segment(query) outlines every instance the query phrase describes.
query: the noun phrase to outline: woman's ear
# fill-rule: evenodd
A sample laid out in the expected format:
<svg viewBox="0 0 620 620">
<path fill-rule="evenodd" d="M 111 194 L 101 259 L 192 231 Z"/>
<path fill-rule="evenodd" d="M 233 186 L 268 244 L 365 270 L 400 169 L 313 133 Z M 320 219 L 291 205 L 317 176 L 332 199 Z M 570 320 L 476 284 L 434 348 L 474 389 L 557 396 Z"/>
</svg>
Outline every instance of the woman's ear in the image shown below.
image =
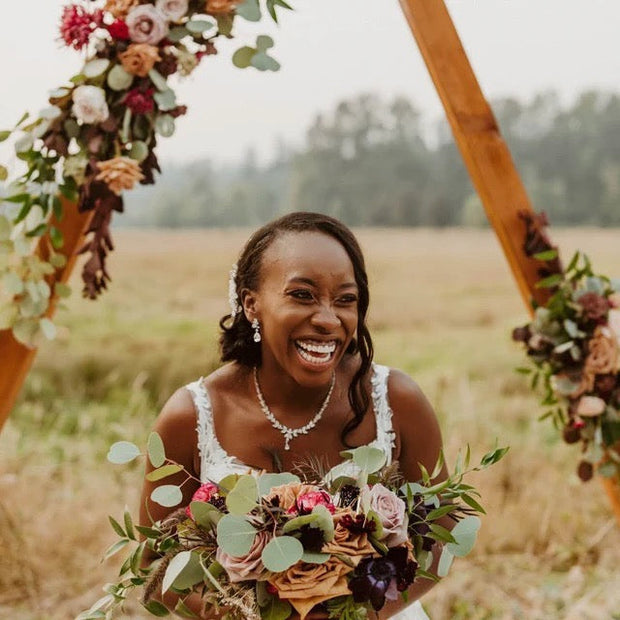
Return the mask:
<svg viewBox="0 0 620 620">
<path fill-rule="evenodd" d="M 255 291 L 245 288 L 241 290 L 241 303 L 246 319 L 251 323 L 253 319 L 257 317 L 258 297 Z"/>
</svg>

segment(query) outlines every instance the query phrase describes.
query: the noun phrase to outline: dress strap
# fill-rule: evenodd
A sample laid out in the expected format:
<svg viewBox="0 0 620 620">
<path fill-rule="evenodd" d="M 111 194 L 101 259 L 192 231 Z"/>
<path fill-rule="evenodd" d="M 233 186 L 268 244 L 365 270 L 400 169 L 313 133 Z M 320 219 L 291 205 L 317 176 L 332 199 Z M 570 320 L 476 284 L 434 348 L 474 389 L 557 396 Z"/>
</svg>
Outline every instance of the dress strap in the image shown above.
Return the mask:
<svg viewBox="0 0 620 620">
<path fill-rule="evenodd" d="M 392 411 L 388 399 L 388 380 L 390 369 L 386 366 L 377 364 L 373 364 L 372 369 L 371 383 L 372 389 L 372 399 L 376 422 L 376 434 L 375 445 L 384 451 L 387 457 L 387 465 L 392 462 L 393 449 L 395 448 L 395 434 L 392 423 Z"/>
<path fill-rule="evenodd" d="M 204 384 L 203 377 L 185 386 L 192 396 L 197 416 L 197 427 L 198 447 L 200 458 L 200 475 L 202 482 L 208 482 L 217 467 L 232 465 L 236 459 L 227 454 L 221 446 L 217 438 L 214 425 L 212 404 L 207 390 Z"/>
</svg>

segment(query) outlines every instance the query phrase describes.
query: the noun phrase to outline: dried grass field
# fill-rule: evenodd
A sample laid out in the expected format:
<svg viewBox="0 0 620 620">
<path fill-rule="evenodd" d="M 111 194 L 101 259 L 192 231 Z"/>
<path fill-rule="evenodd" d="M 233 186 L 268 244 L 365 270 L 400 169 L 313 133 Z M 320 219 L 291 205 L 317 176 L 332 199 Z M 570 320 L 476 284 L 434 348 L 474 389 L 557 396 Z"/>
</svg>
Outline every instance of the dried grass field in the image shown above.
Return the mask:
<svg viewBox="0 0 620 620">
<path fill-rule="evenodd" d="M 599 620 L 620 618 L 620 534 L 598 481 L 583 484 L 576 479 L 577 449 L 562 443 L 548 422 L 538 422 L 539 403 L 513 368 L 523 364 L 523 354 L 510 339 L 510 330 L 528 318 L 496 239 L 490 231 L 359 230 L 359 236 L 367 255 L 371 284 L 371 325 L 378 361 L 406 370 L 417 380 L 434 405 L 441 422 L 448 458 L 453 459 L 459 446 L 469 443 L 477 457 L 498 442 L 512 446 L 506 459 L 471 481 L 480 487 L 487 512 L 477 547 L 469 557 L 456 562 L 450 575 L 423 600 L 432 619 L 562 619 Z M 0 436 L 0 618 L 15 620 L 67 620 L 99 598 L 102 585 L 114 578 L 120 558 L 101 564 L 102 551 L 115 539 L 106 515 L 121 516 L 125 503 L 135 510 L 141 475 L 139 466 L 115 467 L 104 461 L 109 444 L 121 438 L 144 442 L 157 410 L 173 390 L 217 366 L 217 319 L 227 311 L 227 273 L 248 231 L 206 231 L 178 232 L 118 231 L 110 268 L 113 279 L 109 292 L 95 304 L 74 295 L 57 317 L 62 328 L 57 341 L 43 344 L 15 411 Z M 588 252 L 600 273 L 620 274 L 620 230 L 579 229 L 554 233 L 566 260 L 576 247 Z M 128 604 L 126 618 L 143 618 L 136 603 Z"/>
</svg>

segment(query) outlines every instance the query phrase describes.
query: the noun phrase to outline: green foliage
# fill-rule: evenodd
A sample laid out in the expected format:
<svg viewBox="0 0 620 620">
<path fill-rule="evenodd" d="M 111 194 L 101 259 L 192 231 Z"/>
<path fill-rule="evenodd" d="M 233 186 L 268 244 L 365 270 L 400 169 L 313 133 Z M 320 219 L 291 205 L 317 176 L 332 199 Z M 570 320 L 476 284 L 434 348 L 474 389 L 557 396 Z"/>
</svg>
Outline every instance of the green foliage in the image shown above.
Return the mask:
<svg viewBox="0 0 620 620">
<path fill-rule="evenodd" d="M 295 538 L 291 536 L 281 535 L 273 538 L 264 548 L 261 555 L 261 559 L 265 567 L 269 570 L 275 572 L 279 572 L 284 571 L 297 562 L 302 558 L 304 551 L 303 545 Z"/>
</svg>

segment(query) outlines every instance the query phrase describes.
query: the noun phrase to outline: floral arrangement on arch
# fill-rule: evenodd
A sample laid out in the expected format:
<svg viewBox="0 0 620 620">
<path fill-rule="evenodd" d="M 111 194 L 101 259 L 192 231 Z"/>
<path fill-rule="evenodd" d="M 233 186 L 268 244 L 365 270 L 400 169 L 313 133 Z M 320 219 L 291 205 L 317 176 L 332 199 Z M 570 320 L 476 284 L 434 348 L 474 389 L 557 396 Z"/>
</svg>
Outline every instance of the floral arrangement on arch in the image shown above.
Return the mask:
<svg viewBox="0 0 620 620">
<path fill-rule="evenodd" d="M 174 133 L 176 119 L 186 113 L 187 107 L 179 104 L 168 80 L 172 75 L 187 76 L 207 57 L 217 53 L 217 41 L 222 37 L 231 38 L 236 17 L 259 22 L 265 10 L 277 23 L 276 7 L 292 9 L 285 0 L 82 0 L 63 7 L 60 28 L 60 41 L 86 56 L 81 71 L 49 96 L 50 106 L 33 120 L 26 113 L 12 129 L 0 132 L 0 142 L 16 133 L 21 134 L 14 144 L 17 157 L 25 164 L 26 172 L 10 182 L 0 194 L 0 314 L 0 329 L 12 329 L 16 338 L 28 345 L 41 329 L 47 337 L 54 337 L 54 325 L 43 317 L 53 296 L 65 297 L 70 291 L 61 283 L 52 291 L 45 278 L 66 262 L 59 250 L 63 244 L 62 233 L 54 223 L 62 218 L 62 196 L 75 203 L 80 211 L 94 211 L 87 241 L 81 251 L 88 255 L 82 271 L 84 296 L 95 298 L 105 289 L 110 278 L 106 268 L 106 257 L 113 246 L 110 231 L 112 214 L 123 210 L 122 192 L 138 184 L 154 184 L 154 172 L 160 170 L 155 152 L 158 136 L 167 137 Z M 262 71 L 279 69 L 279 64 L 267 53 L 274 43 L 270 36 L 260 35 L 254 46 L 244 45 L 233 54 L 232 61 L 239 68 L 252 67 Z M 32 255 L 33 239 L 47 235 L 50 241 L 46 259 Z M 8 168 L 0 165 L 0 181 L 8 180 Z"/>
<path fill-rule="evenodd" d="M 537 231 L 535 219 L 525 217 L 527 229 L 524 251 L 540 261 L 542 280 L 537 285 L 550 290 L 549 301 L 535 309 L 532 321 L 513 330 L 513 339 L 523 344 L 532 366 L 516 369 L 521 373 L 531 376 L 531 388 L 543 390 L 542 404 L 547 410 L 540 418 L 550 418 L 560 431 L 565 443 L 581 443 L 581 455 L 577 470 L 578 476 L 584 481 L 591 479 L 595 471 L 602 476 L 620 479 L 620 280 L 594 273 L 589 258 L 578 251 L 564 270 L 559 263 L 557 250 L 544 235 Z M 547 224 L 543 215 L 540 223 Z"/>
<path fill-rule="evenodd" d="M 154 615 L 163 616 L 170 612 L 159 600 L 162 592 L 173 591 L 180 596 L 174 612 L 189 617 L 191 612 L 183 600 L 193 593 L 200 593 L 204 613 L 221 611 L 232 620 L 286 620 L 295 610 L 302 619 L 317 605 L 322 605 L 332 619 L 364 620 L 369 612 L 381 610 L 388 600 L 407 599 L 407 589 L 418 578 L 439 579 L 428 570 L 433 561 L 432 552 L 435 542 L 445 543 L 439 561 L 438 577 L 446 575 L 455 556 L 464 556 L 472 549 L 481 522 L 475 514 L 485 512 L 475 498 L 477 490 L 462 481 L 467 472 L 483 470 L 502 459 L 508 448 L 498 448 L 484 455 L 479 465 L 469 469 L 469 452 L 459 457 L 453 474 L 446 480 L 432 484 L 444 464 L 441 457 L 433 473 L 423 472 L 423 481 L 406 483 L 398 473 L 398 463 L 387 466 L 384 452 L 365 446 L 341 453 L 351 467 L 338 477 L 315 461 L 299 464 L 294 473 L 260 473 L 226 476 L 222 481 L 202 483 L 189 504 L 147 527 L 134 524 L 126 510 L 122 525 L 110 516 L 111 525 L 119 538 L 108 550 L 106 558 L 129 546 L 134 546 L 121 567 L 118 582 L 105 587 L 106 594 L 76 620 L 112 617 L 112 612 L 123 604 L 132 590 L 139 589 L 143 606 Z M 154 468 L 146 477 L 155 482 L 184 469 L 166 457 L 160 436 L 153 432 L 148 441 L 147 455 Z M 164 484 L 154 488 L 151 500 L 171 508 L 182 502 L 181 486 Z M 136 444 L 124 441 L 113 444 L 107 458 L 114 463 L 127 463 L 142 454 Z M 142 556 L 147 546 L 157 558 L 146 566 Z M 455 524 L 451 531 L 437 522 L 450 517 Z"/>
</svg>

